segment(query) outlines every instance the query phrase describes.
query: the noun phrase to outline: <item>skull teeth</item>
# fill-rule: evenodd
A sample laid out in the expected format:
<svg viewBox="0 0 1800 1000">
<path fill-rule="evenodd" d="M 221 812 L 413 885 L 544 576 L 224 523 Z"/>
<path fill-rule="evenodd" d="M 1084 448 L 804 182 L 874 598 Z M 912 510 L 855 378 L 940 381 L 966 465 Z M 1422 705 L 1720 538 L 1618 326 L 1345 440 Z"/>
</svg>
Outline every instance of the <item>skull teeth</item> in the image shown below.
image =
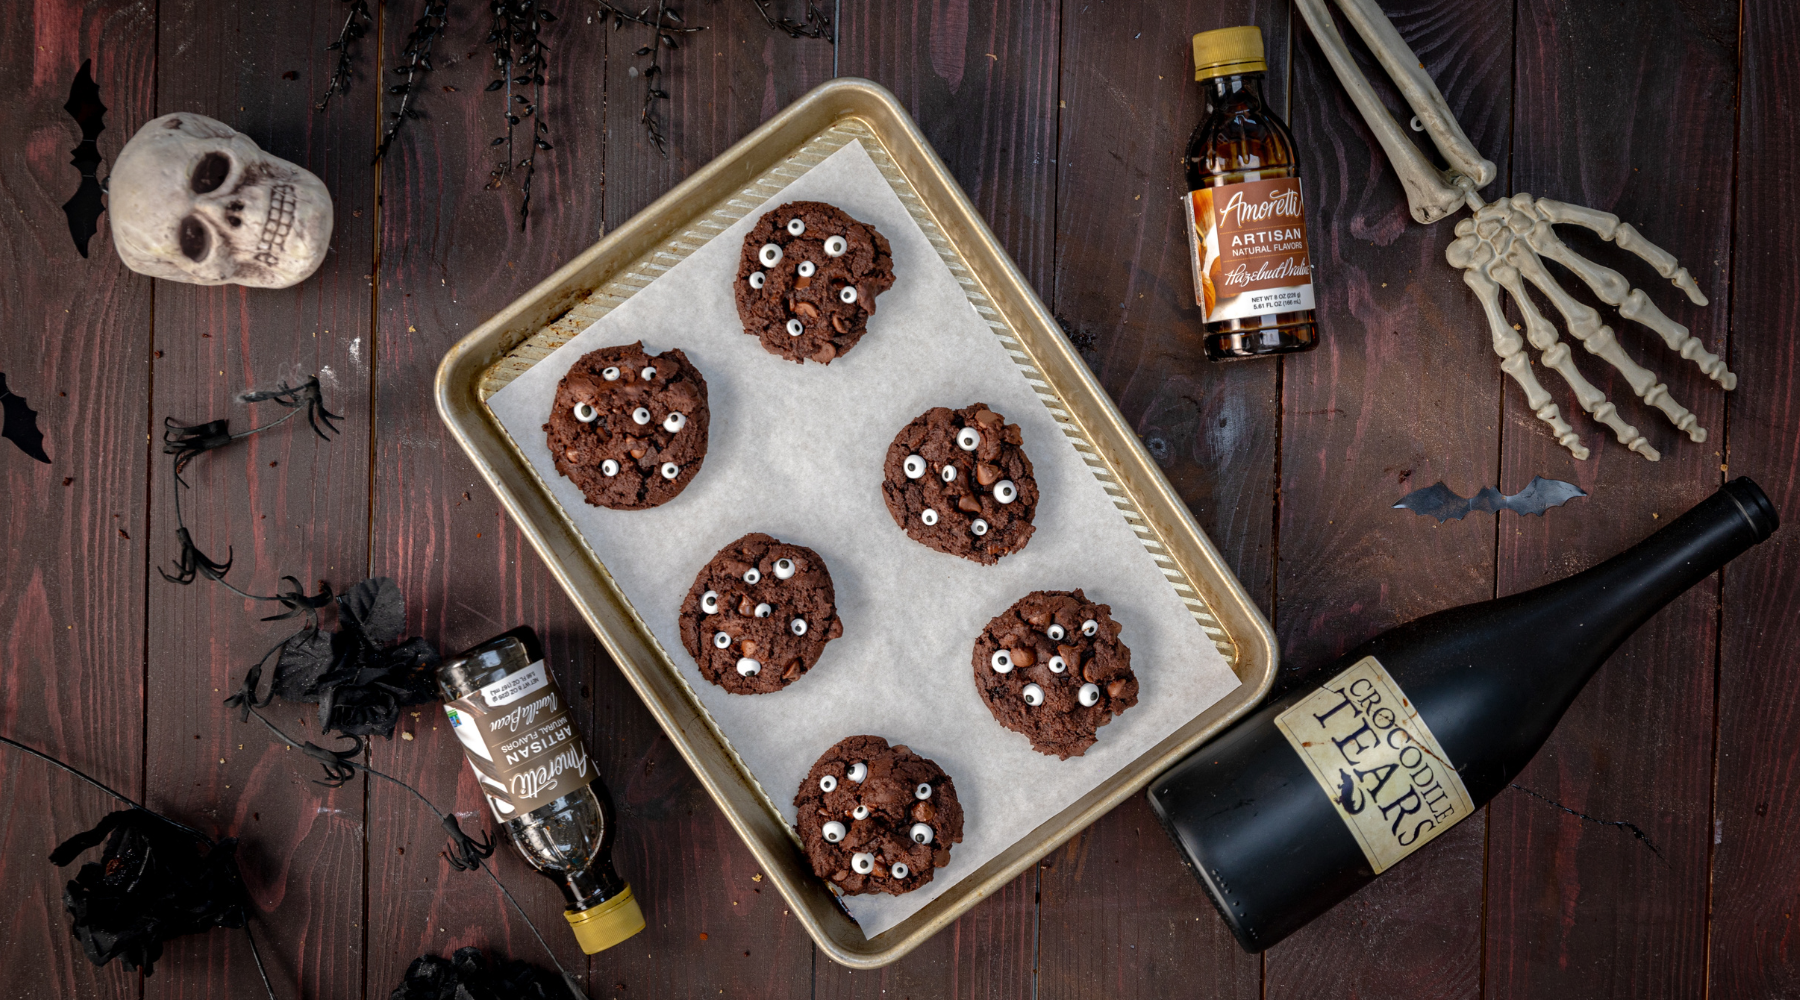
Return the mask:
<svg viewBox="0 0 1800 1000">
<path fill-rule="evenodd" d="M 293 228 L 297 203 L 293 186 L 288 184 L 275 184 L 270 191 L 270 204 L 254 259 L 267 266 L 274 267 L 279 264 L 284 248 L 285 240 Z"/>
</svg>

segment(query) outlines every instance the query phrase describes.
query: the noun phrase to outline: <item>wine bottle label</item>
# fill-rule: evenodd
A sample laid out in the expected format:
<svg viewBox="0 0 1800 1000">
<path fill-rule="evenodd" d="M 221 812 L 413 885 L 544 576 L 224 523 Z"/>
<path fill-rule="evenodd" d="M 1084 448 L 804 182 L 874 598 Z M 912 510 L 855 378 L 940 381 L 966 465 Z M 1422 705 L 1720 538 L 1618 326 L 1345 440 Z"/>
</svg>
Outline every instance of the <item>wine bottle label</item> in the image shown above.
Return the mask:
<svg viewBox="0 0 1800 1000">
<path fill-rule="evenodd" d="M 1379 661 L 1369 655 L 1275 718 L 1275 723 L 1305 763 L 1359 845 L 1376 875 L 1381 873 L 1474 812 L 1474 805 L 1463 783 L 1432 732 Z"/>
<path fill-rule="evenodd" d="M 567 702 L 541 659 L 444 706 L 451 726 L 496 816 L 504 823 L 594 782 L 598 776 L 569 714 Z"/>
<path fill-rule="evenodd" d="M 1314 299 L 1299 178 L 1286 177 L 1196 189 L 1187 196 L 1191 213 L 1189 229 L 1191 257 L 1197 300 L 1208 323 L 1314 309 Z"/>
</svg>

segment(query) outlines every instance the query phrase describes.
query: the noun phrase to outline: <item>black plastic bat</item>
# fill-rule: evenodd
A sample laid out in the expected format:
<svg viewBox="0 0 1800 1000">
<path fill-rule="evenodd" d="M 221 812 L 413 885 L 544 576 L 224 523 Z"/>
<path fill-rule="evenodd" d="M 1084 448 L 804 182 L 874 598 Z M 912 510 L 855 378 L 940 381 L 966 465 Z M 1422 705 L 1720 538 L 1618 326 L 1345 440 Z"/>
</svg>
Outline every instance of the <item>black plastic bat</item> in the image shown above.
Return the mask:
<svg viewBox="0 0 1800 1000">
<path fill-rule="evenodd" d="M 1513 495 L 1503 495 L 1493 487 L 1485 487 L 1472 498 L 1465 499 L 1451 490 L 1442 482 L 1410 493 L 1392 506 L 1396 509 L 1408 509 L 1417 514 L 1433 516 L 1440 522 L 1459 520 L 1473 512 L 1496 513 L 1501 510 L 1510 510 L 1521 515 L 1541 515 L 1550 508 L 1559 506 L 1574 498 L 1588 496 L 1583 490 L 1571 483 L 1548 479 L 1538 476 L 1522 491 Z"/>
<path fill-rule="evenodd" d="M 4 374 L 0 372 L 0 405 L 3 409 L 3 424 L 0 428 L 0 436 L 12 441 L 26 454 L 40 462 L 48 464 L 50 460 L 43 448 L 43 436 L 37 425 L 37 413 L 29 407 L 25 398 L 14 393 L 7 387 Z"/>
<path fill-rule="evenodd" d="M 68 101 L 63 107 L 82 129 L 82 141 L 72 149 L 72 164 L 81 172 L 82 180 L 77 191 L 63 207 L 76 248 L 83 258 L 88 257 L 88 244 L 98 227 L 98 220 L 105 207 L 103 199 L 104 190 L 96 174 L 103 161 L 97 149 L 96 140 L 104 128 L 103 117 L 107 109 L 100 99 L 98 88 L 91 75 L 91 59 L 82 64 L 72 84 Z"/>
</svg>

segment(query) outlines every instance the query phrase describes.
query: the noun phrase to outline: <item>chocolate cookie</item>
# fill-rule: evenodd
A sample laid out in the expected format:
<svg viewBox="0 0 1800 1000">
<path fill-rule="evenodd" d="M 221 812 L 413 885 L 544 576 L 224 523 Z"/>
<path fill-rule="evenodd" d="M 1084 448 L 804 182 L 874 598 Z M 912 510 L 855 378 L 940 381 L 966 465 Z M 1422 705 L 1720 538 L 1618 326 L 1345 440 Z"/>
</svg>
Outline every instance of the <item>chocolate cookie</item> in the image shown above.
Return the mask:
<svg viewBox="0 0 1800 1000">
<path fill-rule="evenodd" d="M 578 359 L 558 385 L 546 431 L 556 470 L 579 487 L 590 504 L 619 510 L 639 510 L 657 506 L 679 495 L 700 470 L 707 448 L 709 420 L 706 381 L 678 348 L 651 357 L 639 343 L 596 350 Z"/>
<path fill-rule="evenodd" d="M 735 285 L 737 307 L 746 332 L 759 338 L 765 350 L 800 364 L 807 359 L 826 364 L 854 347 L 866 331 L 867 318 L 875 311 L 875 298 L 893 285 L 894 275 L 889 243 L 878 231 L 828 204 L 802 201 L 786 204 L 764 215 L 746 237 Z"/>
<path fill-rule="evenodd" d="M 815 763 L 795 796 L 798 834 L 815 873 L 843 894 L 885 893 L 899 896 L 931 881 L 936 868 L 949 864 L 951 845 L 962 840 L 962 812 L 951 780 L 933 761 L 919 756 L 903 745 L 890 746 L 882 737 L 866 735 L 848 737 L 827 750 Z"/>
<path fill-rule="evenodd" d="M 1065 758 L 1082 755 L 1096 740 L 1096 729 L 1137 703 L 1138 683 L 1130 668 L 1130 651 L 1119 639 L 1120 626 L 1111 619 L 1108 605 L 1091 603 L 1079 589 L 1072 592 L 1034 591 L 990 621 L 974 645 L 973 667 L 976 686 L 994 718 L 1004 726 L 1028 737 L 1035 751 Z"/>
<path fill-rule="evenodd" d="M 705 678 L 735 694 L 758 694 L 780 690 L 813 668 L 828 641 L 842 636 L 842 624 L 836 613 L 832 581 L 823 560 L 809 547 L 785 544 L 766 534 L 750 533 L 724 547 L 698 575 L 678 614 L 682 642 Z"/>
<path fill-rule="evenodd" d="M 1025 546 L 1035 530 L 1032 521 L 1039 496 L 1030 461 L 1023 452 L 1020 430 L 981 403 L 957 410 L 936 406 L 905 427 L 891 445 L 885 462 L 883 491 L 891 516 L 911 538 L 934 549 L 989 565 Z"/>
</svg>

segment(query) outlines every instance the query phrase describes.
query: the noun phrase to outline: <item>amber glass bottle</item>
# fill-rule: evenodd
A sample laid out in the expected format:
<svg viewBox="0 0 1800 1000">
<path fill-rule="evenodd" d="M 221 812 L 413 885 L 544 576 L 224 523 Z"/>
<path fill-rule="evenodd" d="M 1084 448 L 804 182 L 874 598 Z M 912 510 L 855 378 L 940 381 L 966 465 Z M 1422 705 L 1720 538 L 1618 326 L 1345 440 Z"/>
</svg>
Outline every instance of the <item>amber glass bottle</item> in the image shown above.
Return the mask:
<svg viewBox="0 0 1800 1000">
<path fill-rule="evenodd" d="M 1292 137 L 1285 123 L 1265 104 L 1262 89 L 1266 65 L 1260 28 L 1243 25 L 1193 35 L 1196 79 L 1204 83 L 1208 111 L 1192 138 L 1186 154 L 1187 206 L 1196 300 L 1205 321 L 1204 353 L 1215 361 L 1311 350 L 1318 340 L 1298 164 Z"/>
</svg>

